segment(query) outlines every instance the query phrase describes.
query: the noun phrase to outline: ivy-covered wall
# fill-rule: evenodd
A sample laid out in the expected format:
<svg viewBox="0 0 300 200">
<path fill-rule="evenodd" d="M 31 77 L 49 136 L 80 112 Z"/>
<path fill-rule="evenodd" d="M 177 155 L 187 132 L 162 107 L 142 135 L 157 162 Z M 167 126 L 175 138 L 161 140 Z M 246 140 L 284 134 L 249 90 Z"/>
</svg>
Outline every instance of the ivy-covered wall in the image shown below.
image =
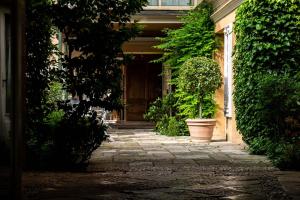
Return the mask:
<svg viewBox="0 0 300 200">
<path fill-rule="evenodd" d="M 237 12 L 235 28 L 237 43 L 236 42 L 235 57 L 234 82 L 235 86 L 234 99 L 236 110 L 237 127 L 243 136 L 244 141 L 250 145 L 250 149 L 255 153 L 267 153 L 276 165 L 283 167 L 299 167 L 300 155 L 300 78 L 300 0 L 245 0 L 239 8 Z"/>
</svg>

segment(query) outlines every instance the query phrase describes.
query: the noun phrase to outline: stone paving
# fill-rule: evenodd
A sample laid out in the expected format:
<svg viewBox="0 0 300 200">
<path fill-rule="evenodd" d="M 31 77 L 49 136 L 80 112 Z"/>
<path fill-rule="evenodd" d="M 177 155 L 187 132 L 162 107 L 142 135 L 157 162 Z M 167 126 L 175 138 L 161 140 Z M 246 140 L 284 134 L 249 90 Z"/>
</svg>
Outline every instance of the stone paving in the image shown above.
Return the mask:
<svg viewBox="0 0 300 200">
<path fill-rule="evenodd" d="M 110 142 L 105 142 L 93 153 L 87 172 L 70 173 L 28 172 L 24 175 L 25 195 L 26 199 L 81 199 L 130 200 L 139 199 L 161 200 L 217 199 L 263 200 L 268 199 L 291 199 L 284 190 L 277 178 L 278 170 L 272 166 L 265 157 L 250 155 L 240 146 L 225 142 L 213 142 L 209 144 L 192 141 L 187 137 L 169 137 L 158 135 L 148 130 L 117 130 L 111 130 L 111 137 Z"/>
</svg>

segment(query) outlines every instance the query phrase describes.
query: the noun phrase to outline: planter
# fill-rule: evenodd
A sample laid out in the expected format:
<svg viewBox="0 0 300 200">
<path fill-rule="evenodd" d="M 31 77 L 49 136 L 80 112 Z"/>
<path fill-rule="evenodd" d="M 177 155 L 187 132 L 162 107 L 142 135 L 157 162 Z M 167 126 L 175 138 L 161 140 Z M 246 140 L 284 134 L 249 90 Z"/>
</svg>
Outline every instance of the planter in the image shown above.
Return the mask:
<svg viewBox="0 0 300 200">
<path fill-rule="evenodd" d="M 213 131 L 216 124 L 216 120 L 214 119 L 187 119 L 186 122 L 188 126 L 191 138 L 200 142 L 210 142 L 213 135 Z"/>
</svg>

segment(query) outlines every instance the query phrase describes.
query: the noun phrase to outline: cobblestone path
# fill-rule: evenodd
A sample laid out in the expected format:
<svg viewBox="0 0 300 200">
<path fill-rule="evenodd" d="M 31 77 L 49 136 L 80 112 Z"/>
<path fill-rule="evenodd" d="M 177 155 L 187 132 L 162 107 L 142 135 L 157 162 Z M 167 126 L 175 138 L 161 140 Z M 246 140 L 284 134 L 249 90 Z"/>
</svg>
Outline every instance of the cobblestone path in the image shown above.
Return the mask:
<svg viewBox="0 0 300 200">
<path fill-rule="evenodd" d="M 87 172 L 73 173 L 27 172 L 24 177 L 25 195 L 27 199 L 67 199 L 71 200 L 84 199 L 94 200 L 98 199 L 109 200 L 140 200 L 144 199 L 155 200 L 181 200 L 204 199 L 238 199 L 243 200 L 290 199 L 284 191 L 276 176 L 278 170 L 272 167 L 266 157 L 250 155 L 240 146 L 224 142 L 214 142 L 207 144 L 190 141 L 188 137 L 171 137 L 161 136 L 147 130 L 116 130 L 111 130 L 111 141 L 103 143 L 99 149 L 94 152 Z"/>
</svg>

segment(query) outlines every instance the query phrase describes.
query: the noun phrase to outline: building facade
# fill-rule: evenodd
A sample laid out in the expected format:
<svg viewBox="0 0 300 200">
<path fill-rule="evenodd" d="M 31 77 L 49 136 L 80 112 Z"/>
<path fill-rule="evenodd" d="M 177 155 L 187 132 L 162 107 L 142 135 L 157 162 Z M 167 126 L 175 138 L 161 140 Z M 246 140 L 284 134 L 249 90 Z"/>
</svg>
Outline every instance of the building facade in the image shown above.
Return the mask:
<svg viewBox="0 0 300 200">
<path fill-rule="evenodd" d="M 144 120 L 143 116 L 149 107 L 149 104 L 166 93 L 168 89 L 167 77 L 165 73 L 161 73 L 165 70 L 162 64 L 156 64 L 149 62 L 162 56 L 162 52 L 152 46 L 158 45 L 158 41 L 154 38 L 162 36 L 162 30 L 166 28 L 174 29 L 179 28 L 181 24 L 177 17 L 183 14 L 182 11 L 194 8 L 200 1 L 194 0 L 149 0 L 149 6 L 145 7 L 143 11 L 133 17 L 133 20 L 137 20 L 139 24 L 143 27 L 142 33 L 136 38 L 124 44 L 123 49 L 124 53 L 133 56 L 133 62 L 123 67 L 123 92 L 124 90 L 123 98 L 124 108 L 121 114 L 121 120 L 128 121 L 142 121 Z"/>
<path fill-rule="evenodd" d="M 139 14 L 133 17 L 144 27 L 140 36 L 131 41 L 126 43 L 123 47 L 124 53 L 133 55 L 134 59 L 133 63 L 123 67 L 123 99 L 124 107 L 120 119 L 126 121 L 139 121 L 143 120 L 143 115 L 148 108 L 151 102 L 167 93 L 169 88 L 168 83 L 168 73 L 164 73 L 164 67 L 160 64 L 151 64 L 150 61 L 161 56 L 162 52 L 152 47 L 159 43 L 155 38 L 161 36 L 163 28 L 179 28 L 181 25 L 177 17 L 182 14 L 182 10 L 189 10 L 193 8 L 203 0 L 149 0 L 149 5 Z M 223 85 L 216 93 L 216 100 L 218 105 L 217 120 L 217 125 L 215 129 L 213 139 L 230 141 L 236 143 L 242 143 L 242 139 L 236 128 L 234 108 L 232 95 L 233 91 L 233 87 L 232 56 L 235 39 L 233 31 L 233 26 L 235 19 L 235 13 L 236 9 L 242 2 L 242 0 L 208 0 L 213 4 L 214 12 L 211 17 L 215 23 L 215 32 L 221 43 L 213 57 L 220 65 L 223 77 Z"/>
<path fill-rule="evenodd" d="M 236 125 L 234 104 L 233 103 L 233 93 L 234 89 L 233 82 L 233 60 L 232 55 L 235 43 L 235 36 L 233 31 L 233 27 L 235 19 L 236 10 L 243 0 L 210 0 L 214 8 L 214 12 L 211 17 L 215 23 L 215 32 L 217 36 L 221 42 L 221 44 L 214 55 L 214 59 L 218 62 L 222 72 L 223 76 L 223 84 L 222 88 L 217 91 L 216 96 L 217 103 L 220 107 L 217 115 L 217 131 L 215 136 L 222 138 L 234 143 L 243 143 L 242 137 L 237 130 Z"/>
</svg>

